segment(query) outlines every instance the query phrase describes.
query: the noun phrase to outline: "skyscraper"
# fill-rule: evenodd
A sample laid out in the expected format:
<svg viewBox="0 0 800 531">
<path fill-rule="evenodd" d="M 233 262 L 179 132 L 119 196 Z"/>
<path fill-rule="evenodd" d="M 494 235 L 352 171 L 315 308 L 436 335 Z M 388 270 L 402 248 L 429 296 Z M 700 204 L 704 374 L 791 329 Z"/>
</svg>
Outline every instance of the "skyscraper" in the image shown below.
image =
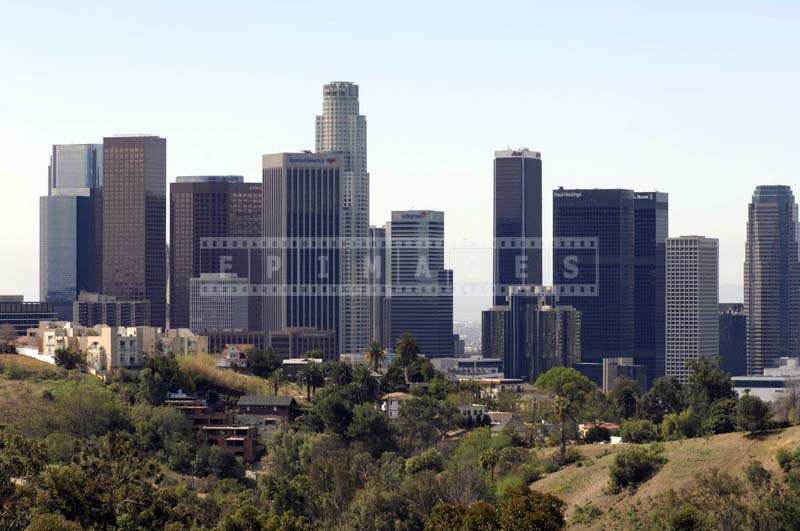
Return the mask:
<svg viewBox="0 0 800 531">
<path fill-rule="evenodd" d="M 104 137 L 103 147 L 104 151 L 102 254 L 102 293 L 126 300 L 149 300 L 151 307 L 151 325 L 164 327 L 166 319 L 166 174 L 166 139 L 155 136 Z"/>
<path fill-rule="evenodd" d="M 494 305 L 505 305 L 508 285 L 542 285 L 542 252 L 541 248 L 542 226 L 542 165 L 540 153 L 522 148 L 517 150 L 495 151 L 494 166 L 494 208 L 493 224 L 494 246 L 493 269 Z"/>
<path fill-rule="evenodd" d="M 386 225 L 388 276 L 388 286 L 385 317 L 388 321 L 388 346 L 393 349 L 403 333 L 410 332 L 414 335 L 422 353 L 429 357 L 447 357 L 453 355 L 453 272 L 444 268 L 444 213 L 439 211 L 392 211 L 392 221 Z"/>
<path fill-rule="evenodd" d="M 384 315 L 385 309 L 385 289 L 387 282 L 386 231 L 385 227 L 370 227 L 368 252 L 369 260 L 369 267 L 367 272 L 370 291 L 369 302 L 369 308 L 371 341 L 375 341 L 386 347 L 389 347 L 386 340 Z"/>
<path fill-rule="evenodd" d="M 190 279 L 199 277 L 203 273 L 236 273 L 239 279 L 248 279 L 252 285 L 261 283 L 260 258 L 261 250 L 250 245 L 217 245 L 210 246 L 208 238 L 242 238 L 242 242 L 250 243 L 261 236 L 263 219 L 262 202 L 262 183 L 245 183 L 242 176 L 195 176 L 179 177 L 170 186 L 170 328 L 188 327 L 190 316 Z M 260 297 L 251 294 L 248 298 L 249 317 L 248 330 L 262 330 L 263 320 Z"/>
<path fill-rule="evenodd" d="M 94 291 L 99 281 L 98 270 L 100 250 L 98 233 L 101 226 L 96 209 L 103 172 L 103 154 L 102 145 L 94 144 L 53 145 L 48 174 L 48 195 L 40 198 L 40 296 L 42 301 L 50 302 L 59 319 L 70 320 L 72 313 L 72 303 L 83 290 Z"/>
<path fill-rule="evenodd" d="M 316 152 L 336 152 L 341 160 L 342 182 L 342 236 L 350 245 L 344 247 L 342 254 L 342 283 L 352 287 L 354 292 L 344 295 L 341 306 L 342 326 L 339 339 L 344 353 L 363 353 L 370 341 L 369 297 L 360 292 L 367 284 L 365 261 L 367 255 L 365 243 L 368 237 L 369 221 L 369 175 L 367 171 L 367 129 L 365 116 L 359 113 L 359 86 L 350 82 L 331 82 L 323 86 L 323 113 L 316 117 Z"/>
<path fill-rule="evenodd" d="M 721 368 L 732 376 L 746 376 L 747 328 L 747 318 L 744 312 L 744 306 L 740 303 L 720 303 L 719 308 L 719 355 L 722 360 Z"/>
<path fill-rule="evenodd" d="M 635 195 L 631 190 L 609 189 L 567 190 L 560 188 L 553 192 L 553 280 L 560 303 L 574 307 L 581 313 L 582 359 L 586 362 L 600 362 L 607 357 L 633 357 L 635 341 L 634 293 L 635 273 Z"/>
<path fill-rule="evenodd" d="M 798 206 L 789 186 L 757 186 L 748 209 L 746 248 L 744 268 L 744 309 L 747 316 L 747 374 L 761 374 L 764 368 L 770 368 L 779 357 L 800 355 L 800 263 L 798 259 Z"/>
<path fill-rule="evenodd" d="M 668 234 L 668 197 L 667 193 L 651 192 L 635 192 L 635 227 L 634 260 L 635 264 L 634 301 L 635 334 L 634 347 L 634 360 L 636 364 L 643 365 L 647 368 L 646 388 L 650 387 L 655 379 L 664 375 L 665 352 L 664 348 L 665 332 L 665 298 L 666 268 L 665 247 Z"/>
<path fill-rule="evenodd" d="M 702 358 L 714 360 L 719 352 L 718 285 L 718 261 L 719 249 L 718 240 L 701 236 L 682 236 L 675 238 L 668 238 L 666 244 L 667 273 L 666 290 L 666 373 L 684 383 L 688 380 L 689 370 L 687 365 L 690 360 Z"/>
<path fill-rule="evenodd" d="M 339 240 L 342 228 L 341 211 L 342 184 L 341 179 L 341 164 L 337 154 L 304 152 L 263 155 L 263 204 L 265 250 L 264 254 L 265 316 L 264 330 L 268 332 L 281 331 L 291 327 L 315 327 L 320 330 L 334 330 L 337 341 L 341 346 L 340 297 L 341 272 Z"/>
</svg>

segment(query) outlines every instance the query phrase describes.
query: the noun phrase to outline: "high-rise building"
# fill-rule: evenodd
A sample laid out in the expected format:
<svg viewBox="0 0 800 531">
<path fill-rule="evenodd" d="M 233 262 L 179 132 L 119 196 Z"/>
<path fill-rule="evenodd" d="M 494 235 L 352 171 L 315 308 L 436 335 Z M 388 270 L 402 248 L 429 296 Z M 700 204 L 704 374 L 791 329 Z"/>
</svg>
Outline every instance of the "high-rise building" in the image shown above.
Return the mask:
<svg viewBox="0 0 800 531">
<path fill-rule="evenodd" d="M 635 234 L 634 251 L 635 272 L 634 289 L 634 316 L 635 328 L 634 351 L 634 363 L 647 367 L 647 375 L 643 389 L 650 387 L 655 379 L 664 375 L 665 352 L 664 347 L 665 336 L 666 242 L 668 234 L 668 197 L 667 193 L 651 192 L 635 192 L 634 213 Z"/>
<path fill-rule="evenodd" d="M 184 328 L 189 326 L 190 310 L 190 279 L 199 277 L 203 273 L 233 273 L 255 285 L 261 283 L 261 249 L 252 245 L 261 235 L 263 218 L 262 203 L 262 183 L 245 183 L 242 176 L 225 175 L 221 176 L 195 176 L 179 177 L 170 186 L 170 328 Z M 249 315 L 247 328 L 251 330 L 262 330 L 263 320 L 261 298 L 254 294 L 247 297 Z M 230 238 L 241 238 L 234 246 Z"/>
<path fill-rule="evenodd" d="M 718 261 L 719 249 L 718 240 L 701 236 L 682 236 L 667 239 L 666 248 L 667 271 L 666 292 L 666 374 L 674 377 L 683 383 L 687 382 L 690 371 L 687 365 L 690 360 L 702 358 L 715 360 L 719 352 L 718 289 Z"/>
<path fill-rule="evenodd" d="M 18 336 L 25 336 L 28 328 L 34 328 L 38 327 L 40 321 L 54 321 L 57 317 L 50 302 L 33 302 L 25 301 L 22 295 L 0 295 L 0 334 L 5 335 L 7 327 L 13 327 L 14 333 Z"/>
<path fill-rule="evenodd" d="M 747 330 L 747 317 L 742 303 L 720 303 L 719 308 L 719 355 L 722 361 L 721 368 L 732 376 L 746 376 Z"/>
<path fill-rule="evenodd" d="M 557 366 L 571 366 L 581 361 L 581 315 L 575 308 L 556 304 L 556 298 L 552 290 L 538 286 L 511 286 L 509 289 L 508 302 L 509 311 L 505 335 L 507 343 L 503 360 L 503 370 L 505 378 L 520 378 L 532 382 L 540 375 Z"/>
<path fill-rule="evenodd" d="M 370 291 L 369 296 L 369 327 L 371 335 L 370 340 L 375 341 L 388 348 L 385 332 L 385 321 L 384 317 L 385 307 L 385 290 L 387 282 L 386 237 L 386 229 L 382 227 L 369 227 L 368 249 L 369 265 L 367 270 L 368 286 Z"/>
<path fill-rule="evenodd" d="M 607 357 L 633 357 L 635 341 L 635 291 L 635 193 L 629 190 L 606 189 L 567 190 L 560 188 L 553 192 L 553 280 L 560 303 L 574 307 L 581 313 L 582 358 L 584 362 L 600 362 Z"/>
<path fill-rule="evenodd" d="M 148 300 L 151 306 L 151 326 L 165 327 L 167 262 L 166 255 L 166 139 L 155 136 L 104 137 L 103 147 L 104 153 L 102 224 L 102 293 L 126 300 Z"/>
<path fill-rule="evenodd" d="M 388 274 L 388 283 L 386 305 L 387 334 L 389 347 L 393 349 L 404 332 L 412 332 L 422 353 L 429 357 L 449 357 L 453 355 L 453 280 L 452 271 L 444 268 L 444 213 L 440 211 L 413 211 L 393 211 L 391 221 L 386 226 Z"/>
<path fill-rule="evenodd" d="M 339 242 L 342 230 L 341 209 L 342 184 L 341 179 L 341 163 L 337 154 L 304 152 L 263 155 L 264 272 L 265 331 L 280 331 L 292 327 L 314 327 L 320 330 L 335 330 L 339 350 L 342 342 L 340 302 L 341 271 Z"/>
<path fill-rule="evenodd" d="M 367 170 L 367 127 L 365 115 L 359 114 L 359 86 L 350 82 L 331 82 L 323 86 L 323 113 L 316 117 L 316 149 L 317 153 L 336 152 L 341 161 L 342 183 L 342 236 L 349 244 L 342 249 L 342 283 L 352 288 L 345 293 L 341 304 L 342 326 L 339 336 L 342 352 L 358 354 L 363 352 L 370 342 L 370 302 L 365 290 L 368 282 L 365 262 L 367 255 L 365 243 L 368 237 L 369 223 L 369 174 Z"/>
<path fill-rule="evenodd" d="M 225 330 L 236 331 L 245 331 L 248 327 L 248 303 L 250 282 L 247 278 L 240 278 L 234 273 L 200 273 L 199 277 L 190 278 L 190 319 L 189 328 L 194 332 L 219 331 Z"/>
<path fill-rule="evenodd" d="M 493 263 L 494 305 L 505 305 L 508 287 L 514 285 L 542 285 L 542 165 L 540 153 L 522 148 L 517 150 L 495 151 L 494 166 L 494 214 L 493 218 L 494 252 Z"/>
<path fill-rule="evenodd" d="M 40 297 L 42 301 L 50 302 L 60 319 L 70 320 L 72 311 L 72 303 L 82 290 L 93 290 L 97 287 L 100 246 L 98 234 L 100 226 L 96 208 L 103 174 L 103 154 L 102 145 L 96 144 L 53 145 L 48 174 L 48 195 L 40 198 Z"/>
<path fill-rule="evenodd" d="M 506 331 L 508 327 L 509 309 L 507 305 L 498 305 L 482 311 L 481 320 L 482 333 L 481 336 L 481 355 L 485 358 L 493 358 L 504 359 L 506 355 Z"/>
<path fill-rule="evenodd" d="M 746 248 L 744 268 L 744 309 L 747 316 L 747 374 L 761 374 L 763 369 L 772 367 L 775 361 L 782 357 L 800 356 L 800 262 L 798 256 L 798 241 L 800 234 L 798 227 L 798 207 L 793 194 L 789 186 L 757 186 L 748 209 Z"/>
</svg>

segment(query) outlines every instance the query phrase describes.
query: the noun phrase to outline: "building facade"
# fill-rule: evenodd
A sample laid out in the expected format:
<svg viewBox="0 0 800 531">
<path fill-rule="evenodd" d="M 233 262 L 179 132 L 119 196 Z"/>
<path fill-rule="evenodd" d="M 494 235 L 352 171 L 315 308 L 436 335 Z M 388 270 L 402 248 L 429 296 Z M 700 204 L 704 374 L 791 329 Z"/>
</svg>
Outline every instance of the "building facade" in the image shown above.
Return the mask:
<svg viewBox="0 0 800 531">
<path fill-rule="evenodd" d="M 667 239 L 666 328 L 666 374 L 674 377 L 682 383 L 687 382 L 690 371 L 687 362 L 701 358 L 715 360 L 719 352 L 718 288 L 719 283 L 718 266 L 719 249 L 718 240 L 701 236 L 682 236 Z"/>
<path fill-rule="evenodd" d="M 337 349 L 335 332 L 331 330 L 319 330 L 309 327 L 292 327 L 285 330 L 269 332 L 267 343 L 281 359 L 306 357 L 306 354 L 312 351 L 320 351 L 324 360 L 331 360 L 335 359 Z"/>
<path fill-rule="evenodd" d="M 100 144 L 53 145 L 48 174 L 48 195 L 40 198 L 40 297 L 42 301 L 50 302 L 61 320 L 71 319 L 72 303 L 82 290 L 94 291 L 99 280 L 100 240 L 98 233 L 101 229 L 97 206 L 100 196 L 103 174 L 103 150 Z"/>
<path fill-rule="evenodd" d="M 761 374 L 764 369 L 772 367 L 774 362 L 782 357 L 795 357 L 800 355 L 800 259 L 798 255 L 798 207 L 791 189 L 787 186 L 757 186 L 749 205 L 744 270 L 744 310 L 747 316 L 747 374 Z"/>
<path fill-rule="evenodd" d="M 102 324 L 113 326 L 148 326 L 151 320 L 149 301 L 121 301 L 112 296 L 86 292 L 81 292 L 73 303 L 71 320 L 76 326 L 91 327 Z"/>
<path fill-rule="evenodd" d="M 493 247 L 493 273 L 494 305 L 505 305 L 509 285 L 542 285 L 542 163 L 540 153 L 522 148 L 517 150 L 495 151 L 494 162 Z"/>
<path fill-rule="evenodd" d="M 665 374 L 665 345 L 666 241 L 668 234 L 668 194 L 658 192 L 635 192 L 634 213 L 634 265 L 635 269 L 634 290 L 634 363 L 645 366 L 647 370 L 646 380 L 641 389 L 649 388 L 655 379 Z"/>
<path fill-rule="evenodd" d="M 223 175 L 219 176 L 180 176 L 170 186 L 170 328 L 189 327 L 190 311 L 190 279 L 199 277 L 203 273 L 233 273 L 255 285 L 261 282 L 261 248 L 252 244 L 261 236 L 263 219 L 261 183 L 245 183 L 242 176 Z M 263 323 L 261 300 L 257 294 L 251 294 L 248 298 L 248 329 L 261 331 Z M 225 241 L 232 238 L 242 239 L 233 246 L 234 241 Z"/>
<path fill-rule="evenodd" d="M 560 188 L 553 192 L 553 280 L 560 303 L 574 307 L 581 313 L 582 358 L 586 362 L 601 362 L 604 357 L 633 357 L 635 341 L 635 196 L 632 190 L 610 189 L 567 190 Z"/>
<path fill-rule="evenodd" d="M 148 300 L 151 306 L 151 325 L 164 328 L 166 319 L 166 139 L 154 136 L 104 137 L 103 147 L 102 266 L 102 293 L 126 300 Z"/>
<path fill-rule="evenodd" d="M 409 332 L 413 334 L 423 354 L 429 357 L 451 357 L 453 353 L 453 272 L 444 268 L 444 213 L 439 211 L 392 211 L 392 221 L 386 224 L 388 276 L 387 296 L 385 300 L 388 347 L 394 349 L 402 334 Z"/>
<path fill-rule="evenodd" d="M 369 320 L 370 340 L 377 342 L 385 347 L 388 347 L 385 331 L 385 292 L 387 281 L 386 229 L 382 227 L 369 227 L 368 248 L 368 257 L 367 280 L 369 291 Z"/>
<path fill-rule="evenodd" d="M 339 243 L 342 231 L 342 200 L 341 162 L 336 154 L 301 152 L 263 155 L 264 226 L 265 250 L 264 262 L 265 314 L 264 331 L 279 331 L 291 327 L 314 327 L 321 330 L 334 330 L 338 343 L 337 356 L 342 346 L 341 296 L 339 292 L 342 282 Z"/>
<path fill-rule="evenodd" d="M 367 253 L 364 243 L 368 239 L 369 221 L 369 174 L 367 170 L 367 127 L 365 115 L 359 114 L 359 86 L 350 82 L 331 82 L 323 86 L 323 113 L 316 117 L 315 149 L 319 153 L 337 153 L 341 160 L 341 184 L 342 190 L 341 205 L 342 237 L 355 244 L 342 249 L 341 268 L 342 283 L 354 287 L 347 293 L 342 294 L 340 342 L 342 353 L 362 353 L 371 342 L 370 331 L 369 296 L 364 292 L 368 282 L 365 264 Z"/>
<path fill-rule="evenodd" d="M 746 374 L 747 332 L 747 317 L 744 312 L 744 306 L 740 303 L 720 303 L 719 308 L 719 354 L 722 362 L 721 369 L 732 376 L 741 376 Z"/>
<path fill-rule="evenodd" d="M 25 337 L 29 328 L 38 328 L 40 321 L 54 321 L 58 319 L 51 302 L 28 302 L 24 301 L 23 296 L 11 295 L 0 295 L 0 333 L 5 334 L 5 329 L 13 329 L 17 337 Z"/>
<path fill-rule="evenodd" d="M 250 284 L 248 279 L 239 277 L 234 273 L 201 273 L 199 277 L 190 279 L 190 321 L 189 328 L 196 333 L 210 331 L 243 331 L 248 329 L 248 305 Z"/>
</svg>

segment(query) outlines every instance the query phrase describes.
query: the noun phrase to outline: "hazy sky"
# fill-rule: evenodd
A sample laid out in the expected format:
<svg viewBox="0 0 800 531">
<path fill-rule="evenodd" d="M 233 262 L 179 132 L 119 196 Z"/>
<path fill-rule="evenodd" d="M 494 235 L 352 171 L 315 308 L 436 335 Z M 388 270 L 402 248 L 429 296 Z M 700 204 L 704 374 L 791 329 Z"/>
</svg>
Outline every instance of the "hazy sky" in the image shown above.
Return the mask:
<svg viewBox="0 0 800 531">
<path fill-rule="evenodd" d="M 47 166 L 51 143 L 100 142 L 105 134 L 152 133 L 168 138 L 168 180 L 187 174 L 243 174 L 247 180 L 259 180 L 261 154 L 314 147 L 314 117 L 321 109 L 321 85 L 330 80 L 350 80 L 360 84 L 362 113 L 367 115 L 372 224 L 383 224 L 392 210 L 419 208 L 445 210 L 447 242 L 455 247 L 479 243 L 484 249 L 452 250 L 449 257 L 457 282 L 489 282 L 493 149 L 524 145 L 542 152 L 544 173 L 544 234 L 551 235 L 551 190 L 555 187 L 622 187 L 670 193 L 670 235 L 699 234 L 720 238 L 720 270 L 723 299 L 741 284 L 747 202 L 756 184 L 789 184 L 799 193 L 800 159 L 797 155 L 800 38 L 797 2 L 679 2 L 605 2 L 431 2 L 312 2 L 303 0 L 246 2 L 39 2 L 0 0 L 0 245 L 0 293 L 22 293 L 29 299 L 38 299 L 38 196 L 46 194 Z M 475 319 L 488 300 L 471 298 L 456 301 L 456 319 Z"/>
</svg>

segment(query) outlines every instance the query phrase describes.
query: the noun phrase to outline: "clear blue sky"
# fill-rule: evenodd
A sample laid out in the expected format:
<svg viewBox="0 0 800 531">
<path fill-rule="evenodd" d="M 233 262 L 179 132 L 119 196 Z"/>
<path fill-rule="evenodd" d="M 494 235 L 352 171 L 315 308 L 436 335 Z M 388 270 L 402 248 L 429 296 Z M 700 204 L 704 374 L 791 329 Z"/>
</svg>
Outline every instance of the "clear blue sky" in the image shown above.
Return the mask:
<svg viewBox="0 0 800 531">
<path fill-rule="evenodd" d="M 800 161 L 797 154 L 799 111 L 800 5 L 794 2 L 654 2 L 648 8 L 641 2 L 314 2 L 297 0 L 276 2 L 31 2 L 0 0 L 0 245 L 0 293 L 23 293 L 30 299 L 38 298 L 38 196 L 45 194 L 49 150 L 52 143 L 99 142 L 105 134 L 154 133 L 168 138 L 168 180 L 183 174 L 232 173 L 259 180 L 261 153 L 313 147 L 314 116 L 321 108 L 321 84 L 334 79 L 360 83 L 362 111 L 368 119 L 372 224 L 383 224 L 392 209 L 421 208 L 445 210 L 448 243 L 489 241 L 491 230 L 491 166 L 493 149 L 523 145 L 543 152 L 545 236 L 550 234 L 551 193 L 553 187 L 626 187 L 670 193 L 670 235 L 697 233 L 720 238 L 720 268 L 723 298 L 741 284 L 747 202 L 756 184 L 784 183 L 800 192 Z M 489 250 L 453 251 L 449 258 L 458 282 L 490 281 L 491 275 Z M 455 317 L 475 319 L 486 300 L 458 300 Z"/>
</svg>

